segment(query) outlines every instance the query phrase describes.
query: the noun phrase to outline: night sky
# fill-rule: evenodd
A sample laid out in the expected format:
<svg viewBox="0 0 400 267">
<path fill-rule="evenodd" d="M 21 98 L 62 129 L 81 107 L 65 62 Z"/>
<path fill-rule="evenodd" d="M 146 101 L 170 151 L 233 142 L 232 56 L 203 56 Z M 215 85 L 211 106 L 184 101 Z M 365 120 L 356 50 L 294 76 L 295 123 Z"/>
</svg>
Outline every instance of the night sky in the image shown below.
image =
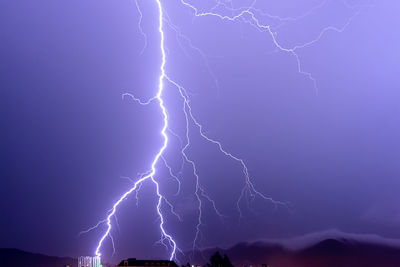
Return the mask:
<svg viewBox="0 0 400 267">
<path fill-rule="evenodd" d="M 258 1 L 257 8 L 286 19 L 259 15 L 261 22 L 271 26 L 279 43 L 289 48 L 319 38 L 315 43 L 297 51 L 304 71 L 312 73 L 316 83 L 298 72 L 296 59 L 293 55 L 278 50 L 267 32 L 260 32 L 248 23 L 249 16 L 233 22 L 213 17 L 193 17 L 193 11 L 176 0 L 163 0 L 167 74 L 188 90 L 192 110 L 207 135 L 220 141 L 226 150 L 245 160 L 256 189 L 278 201 L 288 203 L 286 207 L 256 198 L 250 203 L 240 202 L 244 217 L 240 219 L 236 203 L 245 182 L 241 165 L 218 152 L 218 147 L 201 138 L 196 127 L 190 126 L 191 145 L 186 152 L 196 163 L 202 186 L 225 216 L 222 220 L 214 213 L 209 202 L 205 201 L 201 239 L 198 245 L 202 247 L 217 246 L 228 247 L 238 242 L 265 239 L 284 239 L 333 229 L 352 234 L 376 234 L 386 238 L 400 238 L 400 104 L 399 2 L 394 0 L 367 1 L 311 0 Z M 112 205 L 133 184 L 130 180 L 147 171 L 162 142 L 160 135 L 162 120 L 158 104 L 140 106 L 130 98 L 122 98 L 122 93 L 130 93 L 147 101 L 156 93 L 160 71 L 160 37 L 158 31 L 158 11 L 154 0 L 137 0 L 143 15 L 139 29 L 140 15 L 134 1 L 86 0 L 2 0 L 0 4 L 0 108 L 1 119 L 0 247 L 11 247 L 53 255 L 68 256 L 93 255 L 104 226 L 84 235 L 78 233 L 104 219 Z M 140 258 L 167 258 L 170 251 L 156 243 L 160 236 L 155 204 L 154 184 L 146 182 L 139 193 L 137 206 L 133 194 L 118 209 L 112 232 L 117 252 L 114 256 L 108 239 L 102 249 L 105 259 L 115 261 L 128 256 Z M 191 250 L 197 213 L 193 172 L 186 162 L 181 173 L 180 140 L 169 132 L 170 142 L 164 156 L 182 183 L 181 193 L 176 197 L 177 184 L 160 162 L 156 176 L 162 191 L 182 218 L 182 223 L 164 206 L 166 228 L 183 251 Z M 181 100 L 175 87 L 166 83 L 164 97 L 172 130 L 184 140 L 185 123 Z M 189 1 L 203 12 L 209 10 L 216 1 Z M 232 0 L 233 8 L 248 6 L 252 1 Z M 342 28 L 348 23 L 343 32 L 329 30 L 317 38 L 327 27 Z M 231 16 L 231 12 L 222 7 L 214 10 Z"/>
</svg>

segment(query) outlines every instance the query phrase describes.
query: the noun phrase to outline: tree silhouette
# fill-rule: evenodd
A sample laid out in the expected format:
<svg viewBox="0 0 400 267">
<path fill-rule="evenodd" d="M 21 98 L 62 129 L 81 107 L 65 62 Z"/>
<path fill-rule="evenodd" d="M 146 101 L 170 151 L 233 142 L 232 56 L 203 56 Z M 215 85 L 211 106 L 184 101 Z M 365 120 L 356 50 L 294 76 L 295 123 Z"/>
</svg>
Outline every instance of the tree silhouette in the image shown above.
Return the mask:
<svg viewBox="0 0 400 267">
<path fill-rule="evenodd" d="M 234 267 L 229 258 L 225 253 L 224 255 L 223 262 L 223 266 L 226 267 Z"/>
<path fill-rule="evenodd" d="M 218 251 L 210 257 L 210 263 L 207 263 L 207 267 L 234 267 L 229 258 L 225 253 L 223 258 Z"/>
</svg>

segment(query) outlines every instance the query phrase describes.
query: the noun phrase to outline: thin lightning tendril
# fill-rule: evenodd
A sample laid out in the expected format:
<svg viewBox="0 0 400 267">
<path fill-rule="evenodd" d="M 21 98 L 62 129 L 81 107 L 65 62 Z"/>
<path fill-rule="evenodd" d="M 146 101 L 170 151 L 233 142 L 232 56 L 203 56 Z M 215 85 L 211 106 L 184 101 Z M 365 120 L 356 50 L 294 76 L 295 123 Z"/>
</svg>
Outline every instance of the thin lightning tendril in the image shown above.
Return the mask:
<svg viewBox="0 0 400 267">
<path fill-rule="evenodd" d="M 141 25 L 142 25 L 143 14 L 139 5 L 138 0 L 134 0 L 136 8 L 139 14 L 139 17 L 138 26 L 140 33 L 143 37 L 144 43 L 142 50 L 140 51 L 140 55 L 142 55 L 147 47 L 147 36 L 145 32 L 143 30 Z"/>
<path fill-rule="evenodd" d="M 163 161 L 166 167 L 167 168 L 170 175 L 177 183 L 178 185 L 177 192 L 173 195 L 178 196 L 181 190 L 181 182 L 179 178 L 173 173 L 172 169 L 167 162 L 164 156 L 161 157 L 161 158 Z"/>
</svg>

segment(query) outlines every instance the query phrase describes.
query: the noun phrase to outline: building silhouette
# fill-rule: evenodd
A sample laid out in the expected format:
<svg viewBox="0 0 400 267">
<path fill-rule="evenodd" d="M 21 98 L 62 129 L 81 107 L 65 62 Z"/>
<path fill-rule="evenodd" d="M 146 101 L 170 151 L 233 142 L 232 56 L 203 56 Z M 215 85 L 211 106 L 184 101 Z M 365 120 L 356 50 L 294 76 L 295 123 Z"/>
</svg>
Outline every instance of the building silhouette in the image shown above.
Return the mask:
<svg viewBox="0 0 400 267">
<path fill-rule="evenodd" d="M 135 258 L 128 258 L 130 259 L 122 260 L 118 266 L 133 267 L 178 267 L 176 263 L 174 261 L 164 260 L 138 260 Z"/>
</svg>

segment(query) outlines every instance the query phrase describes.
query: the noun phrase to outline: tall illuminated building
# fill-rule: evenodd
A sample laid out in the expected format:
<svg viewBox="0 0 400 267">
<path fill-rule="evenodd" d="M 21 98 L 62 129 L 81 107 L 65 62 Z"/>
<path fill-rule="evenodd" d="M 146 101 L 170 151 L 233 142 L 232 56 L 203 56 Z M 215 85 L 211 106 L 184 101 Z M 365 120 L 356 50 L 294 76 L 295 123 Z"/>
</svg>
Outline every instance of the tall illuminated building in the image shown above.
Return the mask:
<svg viewBox="0 0 400 267">
<path fill-rule="evenodd" d="M 99 267 L 103 266 L 101 264 L 100 257 L 96 256 L 95 257 L 87 256 L 82 256 L 78 258 L 78 267 Z"/>
</svg>

